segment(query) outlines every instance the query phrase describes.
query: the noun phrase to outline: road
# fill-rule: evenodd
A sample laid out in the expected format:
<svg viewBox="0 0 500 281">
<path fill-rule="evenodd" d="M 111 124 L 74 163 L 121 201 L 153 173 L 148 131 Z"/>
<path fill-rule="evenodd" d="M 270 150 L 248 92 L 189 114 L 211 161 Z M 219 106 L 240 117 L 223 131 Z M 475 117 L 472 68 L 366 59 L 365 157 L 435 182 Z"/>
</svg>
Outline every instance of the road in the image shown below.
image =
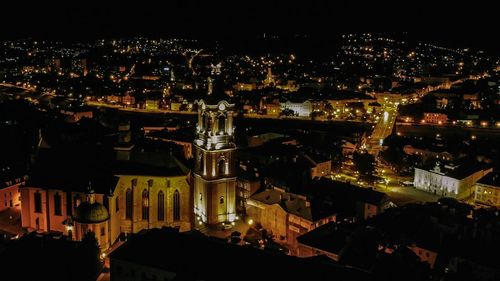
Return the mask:
<svg viewBox="0 0 500 281">
<path fill-rule="evenodd" d="M 366 145 L 368 152 L 376 157 L 383 147 L 383 140 L 392 133 L 393 127 L 394 126 L 397 114 L 397 105 L 388 103 L 382 106 L 383 113 L 376 124 L 374 129 L 372 133 L 368 138 Z"/>
</svg>

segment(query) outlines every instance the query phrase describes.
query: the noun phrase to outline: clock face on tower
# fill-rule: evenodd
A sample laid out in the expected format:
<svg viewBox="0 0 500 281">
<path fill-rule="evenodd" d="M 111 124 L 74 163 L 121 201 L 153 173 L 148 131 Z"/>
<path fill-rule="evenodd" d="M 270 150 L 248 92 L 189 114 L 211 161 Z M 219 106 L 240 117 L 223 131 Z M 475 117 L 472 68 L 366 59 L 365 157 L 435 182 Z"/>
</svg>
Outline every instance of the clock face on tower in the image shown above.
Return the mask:
<svg viewBox="0 0 500 281">
<path fill-rule="evenodd" d="M 223 103 L 219 104 L 219 108 L 218 106 L 219 110 L 223 111 L 224 109 L 225 111 L 225 105 Z"/>
</svg>

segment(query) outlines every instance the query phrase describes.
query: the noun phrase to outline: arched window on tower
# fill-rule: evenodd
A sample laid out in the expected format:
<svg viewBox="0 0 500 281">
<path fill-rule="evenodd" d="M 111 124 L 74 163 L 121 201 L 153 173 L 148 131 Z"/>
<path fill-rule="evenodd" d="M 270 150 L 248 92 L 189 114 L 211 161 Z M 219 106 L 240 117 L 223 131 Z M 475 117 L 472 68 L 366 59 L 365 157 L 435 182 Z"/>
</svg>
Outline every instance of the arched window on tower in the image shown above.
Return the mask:
<svg viewBox="0 0 500 281">
<path fill-rule="evenodd" d="M 157 216 L 158 221 L 163 221 L 164 219 L 164 208 L 165 204 L 164 199 L 164 195 L 163 191 L 159 191 L 158 194 L 158 211 Z"/>
<path fill-rule="evenodd" d="M 201 150 L 198 150 L 197 160 L 196 164 L 198 168 L 199 171 L 202 172 L 203 172 L 204 168 L 204 164 L 203 153 Z"/>
<path fill-rule="evenodd" d="M 132 189 L 130 188 L 128 188 L 126 192 L 126 212 L 126 219 L 132 219 L 132 209 L 133 205 L 132 204 Z"/>
<path fill-rule="evenodd" d="M 219 158 L 218 163 L 218 169 L 219 175 L 225 175 L 226 173 L 226 160 L 224 156 L 223 156 Z"/>
<path fill-rule="evenodd" d="M 200 126 L 202 131 L 206 131 L 207 129 L 208 118 L 206 112 L 203 112 L 202 114 L 202 118 Z"/>
<path fill-rule="evenodd" d="M 175 190 L 173 198 L 173 217 L 174 221 L 179 221 L 180 219 L 180 194 L 178 190 Z"/>
<path fill-rule="evenodd" d="M 222 113 L 220 116 L 219 114 L 217 121 L 218 129 L 218 133 L 221 135 L 225 134 L 226 130 L 226 119 L 224 115 Z"/>
<path fill-rule="evenodd" d="M 205 115 L 206 121 L 205 131 L 210 132 L 212 131 L 212 120 L 210 115 L 208 114 Z"/>
<path fill-rule="evenodd" d="M 144 220 L 148 220 L 149 218 L 149 194 L 148 190 L 144 189 L 142 193 L 142 219 Z"/>
</svg>

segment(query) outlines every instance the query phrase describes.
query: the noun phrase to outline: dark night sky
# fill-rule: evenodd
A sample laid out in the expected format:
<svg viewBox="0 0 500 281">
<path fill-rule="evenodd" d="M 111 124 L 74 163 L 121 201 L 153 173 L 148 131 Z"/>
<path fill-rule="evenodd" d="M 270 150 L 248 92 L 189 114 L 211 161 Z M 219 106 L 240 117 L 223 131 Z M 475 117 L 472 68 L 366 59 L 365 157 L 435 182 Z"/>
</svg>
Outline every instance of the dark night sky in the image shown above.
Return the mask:
<svg viewBox="0 0 500 281">
<path fill-rule="evenodd" d="M 275 1 L 271 0 L 235 1 L 220 0 L 215 1 L 174 0 L 108 1 L 61 1 L 61 3 L 45 3 L 49 1 L 38 1 L 32 4 L 16 3 L 7 4 L 0 17 L 0 38 L 4 39 L 30 37 L 64 40 L 75 40 L 105 37 L 132 36 L 176 36 L 202 38 L 233 38 L 244 39 L 262 32 L 287 33 L 306 33 L 325 37 L 351 31 L 409 31 L 414 38 L 448 45 L 480 47 L 492 51 L 500 49 L 494 37 L 498 35 L 495 11 L 492 0 L 483 4 L 479 1 L 463 6 L 457 1 L 348 1 L 344 0 L 318 1 Z"/>
</svg>

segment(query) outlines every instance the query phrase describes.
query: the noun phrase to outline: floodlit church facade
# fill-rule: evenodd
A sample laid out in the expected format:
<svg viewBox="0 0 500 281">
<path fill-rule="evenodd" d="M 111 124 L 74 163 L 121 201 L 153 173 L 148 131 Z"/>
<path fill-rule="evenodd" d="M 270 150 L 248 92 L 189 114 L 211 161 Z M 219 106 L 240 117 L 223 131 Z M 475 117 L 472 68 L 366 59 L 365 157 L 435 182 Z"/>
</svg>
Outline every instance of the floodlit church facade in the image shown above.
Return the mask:
<svg viewBox="0 0 500 281">
<path fill-rule="evenodd" d="M 83 236 L 82 230 L 93 231 L 102 249 L 106 249 L 118 239 L 121 233 L 136 233 L 144 229 L 167 227 L 178 227 L 182 231 L 190 229 L 192 224 L 192 193 L 184 173 L 168 175 L 156 175 L 138 174 L 118 175 L 117 180 L 109 192 L 95 191 L 90 192 L 74 191 L 54 186 L 34 186 L 28 185 L 20 188 L 21 198 L 22 226 L 29 231 L 50 232 L 61 233 L 71 237 L 76 240 L 81 240 Z"/>
</svg>

